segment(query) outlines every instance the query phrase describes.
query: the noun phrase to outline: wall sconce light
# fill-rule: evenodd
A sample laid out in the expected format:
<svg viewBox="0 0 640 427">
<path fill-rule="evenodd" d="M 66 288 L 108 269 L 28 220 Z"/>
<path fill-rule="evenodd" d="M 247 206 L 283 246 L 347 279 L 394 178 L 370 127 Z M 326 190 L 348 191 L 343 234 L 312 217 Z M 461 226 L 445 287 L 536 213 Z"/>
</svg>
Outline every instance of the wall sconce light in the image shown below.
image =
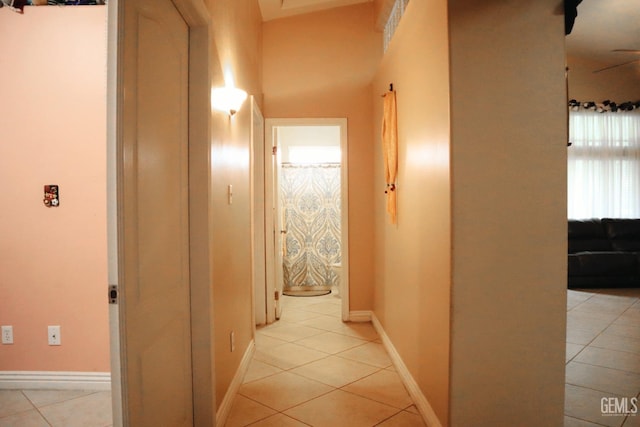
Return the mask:
<svg viewBox="0 0 640 427">
<path fill-rule="evenodd" d="M 212 89 L 211 98 L 212 108 L 226 113 L 230 116 L 233 116 L 240 108 L 247 97 L 247 93 L 243 90 L 230 86 L 221 87 Z"/>
</svg>

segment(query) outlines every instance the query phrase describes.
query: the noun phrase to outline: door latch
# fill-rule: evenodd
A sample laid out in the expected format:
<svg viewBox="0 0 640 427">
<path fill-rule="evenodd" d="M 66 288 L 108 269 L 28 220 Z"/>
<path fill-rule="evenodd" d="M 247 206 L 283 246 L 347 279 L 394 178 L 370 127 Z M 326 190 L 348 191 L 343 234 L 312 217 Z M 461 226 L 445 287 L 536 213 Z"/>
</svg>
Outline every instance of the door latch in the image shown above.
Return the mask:
<svg viewBox="0 0 640 427">
<path fill-rule="evenodd" d="M 116 285 L 109 285 L 108 296 L 109 304 L 118 304 L 118 286 Z"/>
</svg>

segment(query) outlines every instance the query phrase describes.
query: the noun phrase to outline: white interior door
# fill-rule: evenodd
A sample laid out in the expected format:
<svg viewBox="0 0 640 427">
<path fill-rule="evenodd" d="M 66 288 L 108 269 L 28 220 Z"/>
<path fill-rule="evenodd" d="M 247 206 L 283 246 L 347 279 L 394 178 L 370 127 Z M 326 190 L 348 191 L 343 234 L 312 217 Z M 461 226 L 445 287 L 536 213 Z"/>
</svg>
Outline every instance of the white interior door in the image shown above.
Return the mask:
<svg viewBox="0 0 640 427">
<path fill-rule="evenodd" d="M 118 224 L 121 337 L 124 424 L 134 426 L 193 426 L 193 411 L 190 297 L 189 230 L 189 28 L 171 0 L 126 0 L 123 4 L 123 28 L 126 36 L 122 46 L 122 82 L 124 93 L 122 108 L 122 143 L 118 157 L 119 165 Z"/>
</svg>

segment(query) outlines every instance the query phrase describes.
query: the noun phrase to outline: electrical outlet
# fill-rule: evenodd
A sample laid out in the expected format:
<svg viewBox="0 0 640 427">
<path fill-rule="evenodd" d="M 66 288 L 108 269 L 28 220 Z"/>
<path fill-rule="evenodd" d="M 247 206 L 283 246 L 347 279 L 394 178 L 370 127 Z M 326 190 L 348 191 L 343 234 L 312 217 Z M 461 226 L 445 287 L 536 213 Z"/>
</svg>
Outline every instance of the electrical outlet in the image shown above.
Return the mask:
<svg viewBox="0 0 640 427">
<path fill-rule="evenodd" d="M 56 326 L 48 326 L 48 345 L 53 346 L 57 346 L 61 345 L 61 343 L 60 326 L 58 325 Z"/>
<path fill-rule="evenodd" d="M 5 325 L 1 326 L 2 340 L 2 344 L 13 344 L 13 327 L 9 325 L 10 326 L 3 326 Z"/>
<path fill-rule="evenodd" d="M 233 352 L 234 352 L 235 348 L 235 336 L 234 331 L 231 331 L 230 334 L 230 351 Z"/>
</svg>

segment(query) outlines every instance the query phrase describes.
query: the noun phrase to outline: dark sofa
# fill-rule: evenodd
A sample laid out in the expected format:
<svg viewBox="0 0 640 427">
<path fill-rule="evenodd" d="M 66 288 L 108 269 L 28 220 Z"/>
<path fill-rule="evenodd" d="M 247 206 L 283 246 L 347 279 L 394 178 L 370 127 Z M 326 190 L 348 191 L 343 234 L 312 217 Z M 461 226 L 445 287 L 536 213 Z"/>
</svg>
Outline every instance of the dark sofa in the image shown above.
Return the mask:
<svg viewBox="0 0 640 427">
<path fill-rule="evenodd" d="M 640 219 L 606 219 L 568 220 L 568 288 L 602 288 L 625 287 L 640 287 Z"/>
</svg>

